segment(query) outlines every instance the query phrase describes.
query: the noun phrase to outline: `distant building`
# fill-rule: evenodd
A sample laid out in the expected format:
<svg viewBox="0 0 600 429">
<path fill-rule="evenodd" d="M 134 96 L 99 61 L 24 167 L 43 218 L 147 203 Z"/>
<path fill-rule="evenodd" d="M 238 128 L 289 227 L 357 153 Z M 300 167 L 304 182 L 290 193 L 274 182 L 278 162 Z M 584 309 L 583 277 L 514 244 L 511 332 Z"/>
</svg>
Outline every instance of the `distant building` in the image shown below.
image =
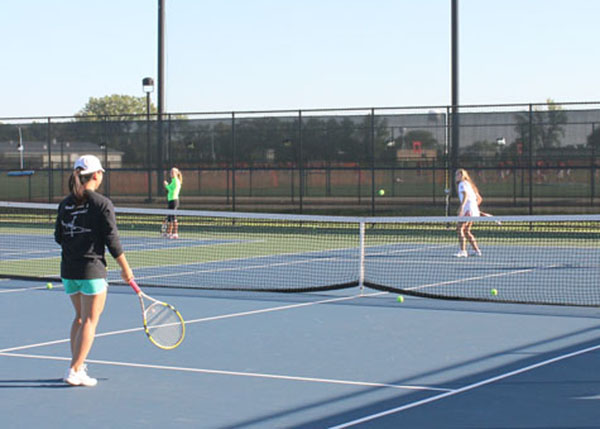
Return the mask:
<svg viewBox="0 0 600 429">
<path fill-rule="evenodd" d="M 460 150 L 469 150 L 470 146 L 478 142 L 487 141 L 507 146 L 517 141 L 520 137 L 517 128 L 517 115 L 527 117 L 528 113 L 526 108 L 521 107 L 520 110 L 515 108 L 511 111 L 479 111 L 475 112 L 469 111 L 465 108 L 460 112 L 460 131 L 459 136 Z M 452 122 L 445 112 L 438 112 L 432 111 L 428 113 L 419 113 L 391 114 L 379 116 L 385 119 L 390 135 L 394 138 L 415 130 L 425 130 L 430 132 L 437 142 L 441 145 L 451 144 L 448 132 Z M 560 125 L 564 134 L 559 136 L 559 147 L 574 146 L 585 146 L 589 135 L 593 132 L 594 128 L 600 127 L 600 109 L 580 110 L 569 110 L 565 107 L 563 111 L 565 115 L 566 121 Z M 546 113 L 545 110 L 540 109 L 539 113 Z"/>
<path fill-rule="evenodd" d="M 30 169 L 41 168 L 48 168 L 51 162 L 52 169 L 71 169 L 76 159 L 82 155 L 89 154 L 97 156 L 102 162 L 105 168 L 121 168 L 124 152 L 104 147 L 94 143 L 88 142 L 65 142 L 53 140 L 49 151 L 48 142 L 32 141 L 23 141 L 23 158 L 24 168 Z M 19 143 L 15 141 L 0 142 L 0 168 L 9 169 L 14 169 L 19 168 L 21 154 L 18 148 Z"/>
<path fill-rule="evenodd" d="M 437 151 L 434 149 L 423 149 L 421 141 L 412 141 L 412 149 L 398 149 L 396 152 L 396 158 L 398 161 L 407 160 L 419 160 L 424 158 L 433 159 L 437 159 Z"/>
</svg>

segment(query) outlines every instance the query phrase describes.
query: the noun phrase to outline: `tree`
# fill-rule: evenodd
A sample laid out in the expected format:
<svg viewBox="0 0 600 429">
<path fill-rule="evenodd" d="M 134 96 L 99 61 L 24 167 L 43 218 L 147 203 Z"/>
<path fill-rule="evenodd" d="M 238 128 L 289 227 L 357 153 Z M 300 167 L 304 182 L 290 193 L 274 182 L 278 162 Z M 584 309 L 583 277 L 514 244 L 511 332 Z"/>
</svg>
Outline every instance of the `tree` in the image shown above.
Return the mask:
<svg viewBox="0 0 600 429">
<path fill-rule="evenodd" d="M 593 149 L 596 153 L 600 153 L 600 128 L 595 128 L 592 133 L 589 134 L 587 138 L 587 143 L 588 147 Z"/>
<path fill-rule="evenodd" d="M 530 119 L 529 112 L 516 114 L 516 119 L 517 123 L 516 130 L 520 137 L 520 140 L 526 143 L 532 141 L 532 147 L 537 150 L 546 150 L 559 147 L 561 142 L 561 137 L 564 137 L 565 133 L 563 126 L 567 121 L 567 116 L 560 105 L 556 104 L 552 99 L 548 99 L 546 103 L 546 110 L 542 110 L 534 108 Z"/>
<path fill-rule="evenodd" d="M 146 146 L 147 139 L 146 126 L 141 123 L 146 120 L 146 98 L 114 94 L 98 98 L 91 97 L 83 108 L 75 114 L 75 122 L 71 123 L 70 128 L 71 133 L 76 130 L 76 138 L 81 141 L 89 141 L 108 148 L 123 151 L 128 164 L 136 164 L 140 165 L 146 162 L 147 155 Z M 156 108 L 151 103 L 150 108 L 151 113 L 156 112 Z M 152 147 L 150 153 L 154 154 L 156 149 Z"/>
<path fill-rule="evenodd" d="M 412 148 L 412 144 L 416 141 L 420 141 L 422 149 L 439 149 L 440 147 L 439 143 L 432 133 L 432 132 L 425 130 L 416 129 L 408 131 L 404 135 L 404 141 L 408 148 Z"/>
<path fill-rule="evenodd" d="M 147 114 L 146 97 L 137 97 L 126 95 L 115 94 L 98 98 L 90 97 L 86 105 L 78 112 L 75 115 L 78 120 L 101 120 L 108 116 L 108 120 L 119 121 L 136 120 L 130 115 L 143 115 Z M 150 113 L 156 113 L 157 110 L 151 102 L 150 109 Z"/>
<path fill-rule="evenodd" d="M 385 118 L 375 117 L 373 122 L 372 115 L 365 115 L 363 119 L 355 133 L 361 146 L 363 151 L 361 160 L 367 162 L 372 162 L 372 158 L 379 159 L 389 160 L 389 152 L 387 144 L 389 141 L 389 127 Z M 371 139 L 373 139 L 373 148 L 371 148 Z M 372 136 L 373 131 L 374 131 L 374 135 Z"/>
<path fill-rule="evenodd" d="M 493 158 L 498 155 L 501 151 L 501 147 L 496 142 L 492 142 L 485 140 L 474 142 L 469 148 L 469 157 L 476 159 L 480 161 L 486 159 Z"/>
<path fill-rule="evenodd" d="M 368 149 L 369 135 L 365 131 L 369 127 L 349 117 L 338 118 L 330 117 L 311 117 L 303 121 L 303 162 L 324 162 L 328 163 L 345 162 L 357 163 L 364 159 L 368 159 Z"/>
</svg>

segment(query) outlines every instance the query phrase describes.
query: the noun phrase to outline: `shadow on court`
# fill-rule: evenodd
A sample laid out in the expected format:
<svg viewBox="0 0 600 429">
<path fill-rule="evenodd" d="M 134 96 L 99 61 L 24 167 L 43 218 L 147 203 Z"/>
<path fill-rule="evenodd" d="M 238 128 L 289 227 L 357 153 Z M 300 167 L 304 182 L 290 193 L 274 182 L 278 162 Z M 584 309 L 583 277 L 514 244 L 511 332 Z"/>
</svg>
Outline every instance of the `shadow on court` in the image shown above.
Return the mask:
<svg viewBox="0 0 600 429">
<path fill-rule="evenodd" d="M 600 417 L 600 377 L 597 370 L 597 363 L 600 358 L 600 334 L 596 340 L 584 342 L 543 354 L 537 354 L 498 368 L 473 374 L 467 377 L 456 379 L 447 385 L 456 390 L 465 389 L 455 394 L 421 392 L 399 395 L 395 398 L 367 404 L 353 410 L 298 424 L 294 428 L 318 428 L 345 427 L 347 423 L 402 407 L 406 409 L 369 420 L 356 423 L 354 427 L 380 429 L 385 428 L 488 428 L 493 429 L 528 428 L 597 428 Z M 299 414 L 312 408 L 345 401 L 352 397 L 364 395 L 374 389 L 365 389 L 360 392 L 331 399 L 328 403 L 320 402 L 286 410 L 280 413 L 235 423 L 234 427 L 257 427 L 288 415 Z M 589 348 L 596 348 L 591 351 L 494 381 L 498 377 L 551 359 Z M 408 384 L 412 379 L 393 380 L 390 384 Z M 520 349 L 513 349 L 501 354 L 519 353 Z M 477 361 L 466 361 L 461 365 L 476 365 Z M 438 371 L 445 371 L 451 368 L 443 368 Z M 599 326 L 588 331 L 599 330 Z M 481 360 L 494 356 L 484 356 Z"/>
<path fill-rule="evenodd" d="M 66 384 L 65 384 L 62 378 L 56 378 L 54 379 L 0 379 L 0 389 L 12 389 L 10 388 L 19 389 L 58 388 L 68 388 L 72 387 Z"/>
<path fill-rule="evenodd" d="M 35 349 L 30 357 L 7 351 L 2 354 L 0 389 L 5 389 L 3 423 L 7 427 L 27 427 L 41 423 L 48 427 L 87 423 L 76 410 L 94 411 L 101 402 L 112 412 L 102 414 L 89 427 L 148 427 L 148 422 L 167 427 L 296 428 L 327 428 L 402 407 L 407 408 L 357 425 L 361 428 L 551 428 L 598 427 L 600 390 L 597 362 L 600 357 L 600 320 L 596 309 L 585 308 L 479 303 L 410 298 L 400 305 L 390 293 L 285 311 L 190 326 L 190 338 L 176 355 L 138 346 L 150 347 L 142 336 L 110 335 L 97 342 L 94 355 L 103 368 L 96 370 L 108 381 L 93 389 L 69 387 L 61 379 L 44 377 L 64 372 L 66 343 Z M 151 294 L 178 297 L 189 318 L 267 310 L 288 303 L 310 303 L 345 295 L 358 290 L 310 294 L 239 293 L 152 288 Z M 130 310 L 137 304 L 129 288 L 110 286 L 111 302 L 102 327 L 107 332 L 131 326 L 139 317 Z M 71 310 L 61 291 L 32 290 L 1 301 L 9 318 L 26 308 L 52 304 L 54 309 Z M 56 333 L 64 333 L 66 316 L 58 319 L 48 312 L 42 330 L 38 320 L 28 320 L 15 335 L 22 334 L 18 343 L 27 344 L 60 337 Z M 331 383 L 326 380 L 371 381 L 395 386 L 349 385 Z M 414 385 L 438 390 L 398 390 L 399 385 Z M 287 380 L 263 377 L 270 374 L 300 377 Z M 526 371 L 522 369 L 551 359 L 556 361 Z M 212 369 L 232 370 L 236 374 L 211 374 Z M 4 341 L 15 347 L 15 338 L 7 332 Z M 135 367 L 136 363 L 148 364 L 148 368 Z M 142 413 L 130 413 L 137 405 Z M 557 357 L 575 353 L 562 361 Z M 57 398 L 54 389 L 64 389 Z M 30 406 L 49 402 L 52 406 Z"/>
</svg>

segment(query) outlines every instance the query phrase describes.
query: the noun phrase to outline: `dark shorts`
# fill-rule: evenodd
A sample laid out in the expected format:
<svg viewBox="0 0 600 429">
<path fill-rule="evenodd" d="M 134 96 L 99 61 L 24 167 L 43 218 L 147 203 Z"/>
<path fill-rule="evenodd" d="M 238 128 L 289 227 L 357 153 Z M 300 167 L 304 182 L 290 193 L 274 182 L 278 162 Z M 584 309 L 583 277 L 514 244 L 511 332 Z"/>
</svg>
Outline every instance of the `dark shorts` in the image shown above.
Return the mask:
<svg viewBox="0 0 600 429">
<path fill-rule="evenodd" d="M 172 200 L 168 201 L 168 209 L 173 210 L 175 210 L 179 208 L 179 199 L 175 199 L 177 200 Z M 176 221 L 176 216 L 174 215 L 168 215 L 167 217 L 167 221 L 169 222 L 173 222 Z"/>
</svg>

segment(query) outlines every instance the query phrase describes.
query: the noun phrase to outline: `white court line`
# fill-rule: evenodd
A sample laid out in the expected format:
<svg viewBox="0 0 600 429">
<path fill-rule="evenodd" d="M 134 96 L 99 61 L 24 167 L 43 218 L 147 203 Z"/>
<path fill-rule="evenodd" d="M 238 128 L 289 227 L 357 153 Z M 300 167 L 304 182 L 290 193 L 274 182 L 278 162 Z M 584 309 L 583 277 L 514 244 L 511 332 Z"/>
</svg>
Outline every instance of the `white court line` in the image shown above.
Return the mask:
<svg viewBox="0 0 600 429">
<path fill-rule="evenodd" d="M 572 399 L 579 400 L 600 400 L 600 394 L 596 395 L 594 395 L 579 397 L 575 397 Z"/>
<path fill-rule="evenodd" d="M 162 237 L 156 237 L 158 238 L 142 236 L 140 237 L 135 236 L 133 237 L 127 237 L 135 239 L 140 238 L 145 239 L 150 238 L 153 242 L 134 243 L 136 244 L 125 243 L 124 246 L 125 250 L 131 252 L 135 251 L 156 252 L 172 249 L 181 249 L 204 248 L 211 246 L 234 245 L 253 243 L 261 243 L 267 241 L 263 239 L 249 240 L 245 241 L 241 240 L 230 240 L 214 238 L 201 239 L 199 244 L 199 240 L 182 238 L 177 240 L 176 243 Z M 174 244 L 173 246 L 169 245 L 158 247 L 156 247 L 156 242 L 167 244 Z M 185 245 L 187 243 L 195 243 L 192 245 Z M 184 245 L 175 245 L 179 243 Z M 210 241 L 218 241 L 216 242 L 208 242 Z M 201 242 L 206 240 L 206 243 Z"/>
<path fill-rule="evenodd" d="M 368 253 L 365 255 L 367 258 L 371 256 L 382 256 L 404 253 L 412 253 L 435 249 L 440 249 L 452 247 L 456 247 L 456 244 L 443 244 L 439 245 L 435 245 L 416 247 L 412 247 L 407 249 L 389 250 L 385 250 L 377 252 Z M 377 245 L 365 246 L 365 249 L 375 249 L 379 248 L 383 246 L 390 246 L 405 245 L 405 243 L 393 243 L 389 245 Z"/>
<path fill-rule="evenodd" d="M 167 264 L 148 266 L 143 266 L 136 268 L 140 270 L 145 269 L 163 269 L 171 267 L 198 266 L 213 264 L 221 264 L 229 262 L 235 262 L 251 260 L 274 258 L 314 254 L 329 252 L 338 252 L 359 249 L 356 247 L 347 248 L 327 249 L 302 252 L 284 253 L 263 255 L 235 258 L 211 260 L 187 263 L 181 263 Z M 333 256 L 326 259 L 342 259 L 342 256 Z M 239 244 L 241 243 L 222 243 L 221 245 L 228 245 Z M 265 240 L 254 240 L 247 243 L 262 242 Z M 318 260 L 323 260 L 320 258 L 314 258 L 305 261 Z M 118 270 L 111 270 L 111 272 L 121 272 Z M 201 272 L 213 272 L 210 270 L 205 270 Z M 191 247 L 206 247 L 204 246 L 188 246 Z M 194 274 L 196 271 L 186 273 L 189 274 Z M 157 252 L 165 249 L 156 249 Z M 171 275 L 178 275 L 176 272 Z M 269 264 L 265 264 L 264 266 L 269 266 Z M 149 277 L 140 277 L 143 278 L 151 278 Z M 358 258 L 353 259 L 358 261 Z"/>
<path fill-rule="evenodd" d="M 331 427 L 328 429 L 341 429 L 350 427 L 367 422 L 389 415 L 398 413 L 409 409 L 414 408 L 471 390 L 517 375 L 557 362 L 597 350 L 600 350 L 600 344 L 562 355 L 511 371 L 444 393 L 432 397 L 406 404 L 402 406 L 377 413 Z"/>
<path fill-rule="evenodd" d="M 394 389 L 450 392 L 451 389 L 435 387 L 408 385 L 402 385 L 357 381 L 308 377 L 293 376 L 273 374 L 207 369 L 156 365 L 95 360 L 86 360 L 90 363 L 119 366 L 135 367 L 199 373 L 263 378 L 334 384 L 351 385 L 367 387 L 396 388 Z M 378 292 L 374 293 L 341 297 L 311 302 L 287 305 L 243 312 L 208 317 L 186 321 L 187 324 L 218 320 L 297 308 L 343 301 L 370 296 L 384 295 L 388 292 Z M 69 339 L 58 340 L 0 350 L 2 356 L 68 361 L 71 358 L 14 353 L 14 351 L 69 342 Z M 101 337 L 144 330 L 142 328 L 127 329 L 99 334 L 95 337 Z"/>
<path fill-rule="evenodd" d="M 36 290 L 46 289 L 46 286 L 39 286 L 35 287 L 21 288 L 12 289 L 8 289 L 0 290 L 0 294 L 3 293 L 23 292 L 25 291 Z"/>
<path fill-rule="evenodd" d="M 3 257 L 10 256 L 25 256 L 43 254 L 48 254 L 52 256 L 47 256 L 32 258 L 28 258 L 12 259 L 11 262 L 20 261 L 31 261 L 52 260 L 60 257 L 60 246 L 55 249 L 49 249 L 29 251 L 16 251 L 13 249 L 0 249 L 0 253 Z M 168 246 L 157 248 L 152 246 L 152 244 L 142 243 L 132 245 L 128 243 L 127 248 L 132 252 L 147 252 L 164 251 L 165 249 L 184 248 L 207 247 L 207 244 L 202 244 L 191 246 Z M 224 245 L 229 245 L 240 244 L 240 242 L 225 242 L 223 243 L 213 243 L 209 246 Z M 168 265 L 149 267 L 139 267 L 142 268 L 161 268 L 169 266 L 190 265 L 194 264 L 174 264 L 172 265 Z M 263 242 L 265 240 L 252 240 L 247 243 Z M 1 253 L 9 250 L 14 253 Z M 182 239 L 181 241 L 186 241 L 186 239 Z M 137 247 L 136 249 L 132 249 L 132 247 Z M 192 242 L 196 242 L 195 240 L 191 240 Z M 111 270 L 115 272 L 119 270 Z"/>
<path fill-rule="evenodd" d="M 0 350 L 0 354 L 19 350 L 24 350 L 41 347 L 66 343 L 70 342 L 70 339 L 66 339 L 54 340 L 40 343 L 36 343 L 27 345 L 14 347 Z M 115 335 L 134 332 L 141 331 L 145 329 L 141 327 L 136 328 L 132 328 L 121 330 L 116 331 L 112 331 L 104 333 L 96 334 L 95 337 L 96 338 Z"/>
<path fill-rule="evenodd" d="M 140 277 L 141 279 L 160 278 L 183 276 L 195 274 L 213 273 L 235 271 L 242 271 L 259 269 L 282 266 L 287 266 L 319 262 L 323 262 L 341 259 L 337 257 L 331 257 L 327 258 L 315 258 L 289 262 L 290 261 L 282 262 L 273 262 L 260 265 L 240 266 L 211 269 L 205 269 L 183 272 L 178 272 L 166 274 L 161 274 L 145 276 Z"/>
<path fill-rule="evenodd" d="M 42 254 L 51 254 L 56 256 L 60 256 L 60 248 L 57 247 L 56 249 L 49 249 L 37 250 L 25 251 L 10 249 L 11 253 L 3 253 L 5 252 L 9 252 L 4 249 L 0 249 L 0 253 L 2 257 L 13 256 L 22 256 Z M 22 259 L 15 259 L 15 261 L 27 260 L 28 258 Z M 40 258 L 34 258 L 37 259 L 42 259 Z"/>
<path fill-rule="evenodd" d="M 322 300 L 267 308 L 256 310 L 213 316 L 185 321 L 186 324 L 190 324 L 234 318 L 272 312 L 323 304 L 352 300 L 358 298 L 377 296 L 388 294 L 388 292 L 376 292 L 368 294 L 356 295 L 333 298 Z M 64 343 L 69 342 L 69 339 L 62 339 L 8 348 L 0 350 L 0 353 L 10 352 Z M 96 334 L 96 338 L 140 331 L 144 331 L 142 327 L 127 329 Z"/>
<path fill-rule="evenodd" d="M 467 265 L 473 267 L 489 268 L 494 266 L 507 267 L 511 265 L 514 267 L 528 265 L 534 268 L 539 268 L 525 262 L 516 260 L 512 261 L 498 262 L 484 259 L 486 257 L 476 259 L 475 257 L 463 258 L 462 260 L 451 255 L 448 255 L 447 259 L 442 259 L 438 258 L 434 260 L 430 259 L 395 259 L 394 257 L 378 259 L 374 261 L 368 261 L 371 263 L 400 265 L 398 264 L 415 265 L 424 265 L 429 266 L 433 263 L 436 265 L 443 265 L 456 266 L 460 264 L 459 266 L 463 266 Z"/>
<path fill-rule="evenodd" d="M 89 359 L 85 362 L 102 365 L 117 366 L 154 369 L 183 372 L 221 375 L 283 380 L 332 384 L 349 385 L 365 387 L 390 388 L 405 390 L 434 391 L 451 392 L 451 389 L 424 386 L 408 385 L 401 385 L 381 383 L 322 378 L 294 376 L 276 374 L 234 371 L 198 368 L 169 366 L 126 362 L 121 362 Z M 65 361 L 70 361 L 72 358 L 38 355 L 0 352 L 0 356 Z"/>
<path fill-rule="evenodd" d="M 333 256 L 326 258 L 311 258 L 298 261 L 270 262 L 266 264 L 245 266 L 204 269 L 182 272 L 141 276 L 140 279 L 152 279 L 172 277 L 185 276 L 196 274 L 217 273 L 221 272 L 250 270 L 318 262 L 326 262 L 334 260 L 341 260 L 354 261 L 356 258 L 347 258 L 343 256 Z M 560 265 L 551 265 L 549 266 L 535 267 L 528 269 L 518 270 L 506 273 L 500 273 L 496 275 L 490 275 L 427 285 L 420 286 L 419 288 L 424 288 L 456 283 L 460 281 L 468 281 L 486 279 L 484 278 L 518 274 L 533 271 L 537 269 L 543 269 L 556 267 Z M 266 255 L 249 258 L 237 258 L 197 263 L 167 265 L 170 266 L 182 266 L 216 264 L 221 264 L 226 262 L 253 259 L 268 258 L 311 253 L 326 252 L 324 251 L 317 251 L 313 252 L 294 253 L 277 255 Z M 402 249 L 389 252 L 373 253 L 368 254 L 367 258 L 371 256 L 388 255 L 392 253 L 407 253 L 420 252 L 424 248 L 418 248 Z M 450 247 L 454 247 L 454 245 L 437 245 L 425 247 L 427 249 L 438 249 Z M 423 264 L 423 260 L 417 260 L 413 261 L 393 261 L 394 264 L 400 263 Z M 151 266 L 147 267 L 140 267 L 141 270 L 148 269 L 162 269 L 168 266 Z M 353 250 L 357 248 L 339 248 L 325 251 L 342 251 Z M 455 265 L 457 261 L 451 262 L 438 262 L 436 264 L 442 263 Z M 507 264 L 498 263 L 493 265 L 505 266 Z M 378 247 L 381 245 L 375 245 L 367 247 Z"/>
<path fill-rule="evenodd" d="M 242 266 L 207 269 L 200 269 L 192 271 L 163 274 L 141 276 L 140 279 L 151 279 L 183 276 L 199 274 L 225 272 L 232 271 L 241 271 L 283 266 L 303 264 L 318 262 L 326 262 L 334 260 L 340 260 L 355 261 L 359 258 L 348 258 L 344 256 L 332 256 L 327 258 L 311 258 L 298 261 L 270 262 L 266 264 L 258 265 Z M 226 262 L 253 259 L 270 258 L 275 258 L 316 253 L 334 252 L 354 250 L 359 249 L 352 246 L 351 248 L 328 249 L 324 250 L 296 253 L 291 253 L 272 255 L 268 255 L 246 258 L 236 258 L 223 260 L 209 261 L 198 263 L 168 265 L 148 267 L 140 267 L 140 269 L 162 269 L 168 266 L 175 266 L 215 264 L 221 264 Z M 412 248 L 393 251 L 387 253 L 398 253 L 417 252 L 423 250 L 423 248 Z M 450 245 L 434 246 L 427 247 L 432 249 L 450 247 Z M 378 255 L 378 253 L 367 255 L 369 256 Z M 370 247 L 377 247 L 378 245 Z"/>
<path fill-rule="evenodd" d="M 527 273 L 532 272 L 539 269 L 546 269 L 558 267 L 560 265 L 555 264 L 551 265 L 526 269 L 516 270 L 503 273 L 498 273 L 479 276 L 464 278 L 448 281 L 433 283 L 409 288 L 405 288 L 405 290 L 418 290 L 426 288 L 434 287 L 453 284 L 471 281 L 481 280 L 489 278 L 502 277 L 507 276 Z"/>
</svg>

